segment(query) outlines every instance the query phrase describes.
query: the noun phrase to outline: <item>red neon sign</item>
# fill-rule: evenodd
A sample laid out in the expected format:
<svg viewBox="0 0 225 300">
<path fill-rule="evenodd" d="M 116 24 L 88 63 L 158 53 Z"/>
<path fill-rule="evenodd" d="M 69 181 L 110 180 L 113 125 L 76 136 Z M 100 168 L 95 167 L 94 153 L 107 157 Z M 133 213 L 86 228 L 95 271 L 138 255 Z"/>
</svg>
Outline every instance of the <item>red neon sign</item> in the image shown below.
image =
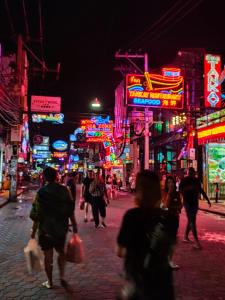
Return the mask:
<svg viewBox="0 0 225 300">
<path fill-rule="evenodd" d="M 199 144 L 203 144 L 209 141 L 215 141 L 216 139 L 223 138 L 225 139 L 225 122 L 220 122 L 222 123 L 215 124 L 202 128 L 197 131 L 198 136 L 198 140 Z"/>
<path fill-rule="evenodd" d="M 144 75 L 134 74 L 128 74 L 126 78 L 126 99 L 128 106 L 153 107 L 172 109 L 183 109 L 183 76 L 180 75 L 180 69 L 176 68 L 163 68 L 162 73 L 164 75 L 156 74 L 150 74 L 146 71 Z"/>
<path fill-rule="evenodd" d="M 204 66 L 204 85 L 205 103 L 205 107 L 216 108 L 222 107 L 221 106 L 221 85 L 218 85 L 218 82 L 221 71 L 221 56 L 219 55 L 215 55 L 207 54 L 205 55 Z"/>
</svg>

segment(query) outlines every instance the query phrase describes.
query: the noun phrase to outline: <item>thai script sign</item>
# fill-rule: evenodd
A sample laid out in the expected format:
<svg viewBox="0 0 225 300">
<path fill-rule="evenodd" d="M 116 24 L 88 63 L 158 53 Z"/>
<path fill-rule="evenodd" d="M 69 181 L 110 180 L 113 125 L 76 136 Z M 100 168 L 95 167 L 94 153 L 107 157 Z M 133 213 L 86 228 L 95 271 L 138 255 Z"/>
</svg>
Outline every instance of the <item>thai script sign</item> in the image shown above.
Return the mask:
<svg viewBox="0 0 225 300">
<path fill-rule="evenodd" d="M 221 107 L 221 86 L 217 83 L 219 83 L 219 78 L 221 71 L 221 56 L 217 55 L 206 54 L 205 56 L 204 67 L 204 81 L 205 89 L 204 87 L 205 95 L 205 107 L 212 108 L 217 108 Z"/>
</svg>

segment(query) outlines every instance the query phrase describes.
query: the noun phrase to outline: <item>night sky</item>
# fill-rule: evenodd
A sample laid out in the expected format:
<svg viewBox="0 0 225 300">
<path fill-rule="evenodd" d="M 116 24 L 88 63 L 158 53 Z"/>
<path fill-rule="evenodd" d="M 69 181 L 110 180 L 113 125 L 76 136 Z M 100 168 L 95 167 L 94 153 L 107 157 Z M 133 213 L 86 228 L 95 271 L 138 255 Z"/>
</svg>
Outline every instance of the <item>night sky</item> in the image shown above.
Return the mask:
<svg viewBox="0 0 225 300">
<path fill-rule="evenodd" d="M 221 53 L 225 58 L 225 33 L 223 1 L 219 0 L 187 0 L 129 1 L 125 0 L 113 1 L 42 0 L 43 40 L 43 54 L 48 67 L 55 69 L 57 62 L 61 62 L 60 80 L 56 82 L 54 74 L 47 74 L 46 79 L 42 81 L 39 74 L 30 73 L 30 94 L 57 95 L 62 97 L 63 111 L 66 115 L 67 127 L 76 128 L 76 124 L 68 123 L 76 120 L 78 112 L 89 112 L 88 104 L 93 97 L 98 97 L 104 105 L 104 111 L 113 111 L 114 89 L 122 78 L 121 73 L 114 70 L 115 66 L 126 62 L 114 58 L 115 52 L 119 49 L 123 52 L 129 49 L 134 52 L 140 49 L 149 53 L 149 67 L 154 68 L 171 63 L 180 48 L 203 48 L 212 53 Z M 22 0 L 0 0 L 0 40 L 7 50 L 14 46 L 13 37 L 20 32 L 27 38 L 23 11 Z M 36 40 L 39 36 L 39 25 L 38 0 L 24 0 L 30 37 Z M 28 42 L 28 46 L 41 58 L 40 43 L 33 41 Z M 158 21 L 160 17 L 166 14 L 170 10 L 166 17 L 140 39 L 140 35 L 149 30 L 152 25 Z M 8 2 L 12 23 L 10 24 L 5 2 Z"/>
</svg>

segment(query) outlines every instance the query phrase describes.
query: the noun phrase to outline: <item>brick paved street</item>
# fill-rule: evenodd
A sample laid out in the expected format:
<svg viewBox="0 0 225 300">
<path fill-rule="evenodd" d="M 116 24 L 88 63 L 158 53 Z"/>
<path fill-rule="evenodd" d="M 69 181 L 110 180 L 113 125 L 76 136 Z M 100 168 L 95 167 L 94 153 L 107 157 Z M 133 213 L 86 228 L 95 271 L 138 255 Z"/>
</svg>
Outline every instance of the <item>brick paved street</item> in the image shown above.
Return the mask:
<svg viewBox="0 0 225 300">
<path fill-rule="evenodd" d="M 83 223 L 83 212 L 77 208 L 77 218 L 79 225 L 79 233 L 83 240 L 85 248 L 85 263 L 78 265 L 67 263 L 67 278 L 73 290 L 68 294 L 60 287 L 57 267 L 54 261 L 54 281 L 55 289 L 47 290 L 41 287 L 41 283 L 46 279 L 44 273 L 31 275 L 27 273 L 23 251 L 29 238 L 29 232 L 31 224 L 28 216 L 33 195 L 31 191 L 22 203 L 10 203 L 0 209 L 0 299 L 65 299 L 88 300 L 113 300 L 122 283 L 121 275 L 122 263 L 121 259 L 117 258 L 114 252 L 116 237 L 123 213 L 127 208 L 133 206 L 131 197 L 121 193 L 118 199 L 111 202 L 107 212 L 108 229 L 95 229 L 92 222 Z M 198 218 L 200 237 L 202 241 L 203 251 L 194 250 L 192 246 L 179 242 L 177 247 L 175 261 L 182 267 L 174 273 L 177 299 L 190 300 L 214 300 L 225 299 L 225 274 L 224 270 L 225 260 L 225 219 L 215 215 L 200 212 Z M 185 219 L 184 211 L 181 217 L 180 237 L 182 237 Z"/>
</svg>

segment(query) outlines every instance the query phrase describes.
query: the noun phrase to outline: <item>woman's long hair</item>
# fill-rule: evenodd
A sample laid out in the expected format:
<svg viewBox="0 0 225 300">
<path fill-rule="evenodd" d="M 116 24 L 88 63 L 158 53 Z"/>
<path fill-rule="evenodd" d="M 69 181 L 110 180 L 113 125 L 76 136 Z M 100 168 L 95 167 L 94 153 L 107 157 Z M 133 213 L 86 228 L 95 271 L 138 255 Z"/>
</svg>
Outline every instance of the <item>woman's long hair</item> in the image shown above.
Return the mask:
<svg viewBox="0 0 225 300">
<path fill-rule="evenodd" d="M 159 178 L 157 174 L 148 170 L 143 170 L 145 171 L 140 172 L 137 174 L 136 183 L 136 192 L 135 201 L 136 205 L 142 208 L 146 209 L 150 209 L 158 206 L 160 202 L 161 198 L 161 194 L 160 183 Z"/>
<path fill-rule="evenodd" d="M 167 176 L 165 183 L 165 191 L 167 194 L 169 190 L 168 183 L 169 180 L 172 180 L 174 185 L 174 191 L 176 191 L 176 183 L 175 179 L 172 175 L 168 175 L 170 176 Z"/>
</svg>

